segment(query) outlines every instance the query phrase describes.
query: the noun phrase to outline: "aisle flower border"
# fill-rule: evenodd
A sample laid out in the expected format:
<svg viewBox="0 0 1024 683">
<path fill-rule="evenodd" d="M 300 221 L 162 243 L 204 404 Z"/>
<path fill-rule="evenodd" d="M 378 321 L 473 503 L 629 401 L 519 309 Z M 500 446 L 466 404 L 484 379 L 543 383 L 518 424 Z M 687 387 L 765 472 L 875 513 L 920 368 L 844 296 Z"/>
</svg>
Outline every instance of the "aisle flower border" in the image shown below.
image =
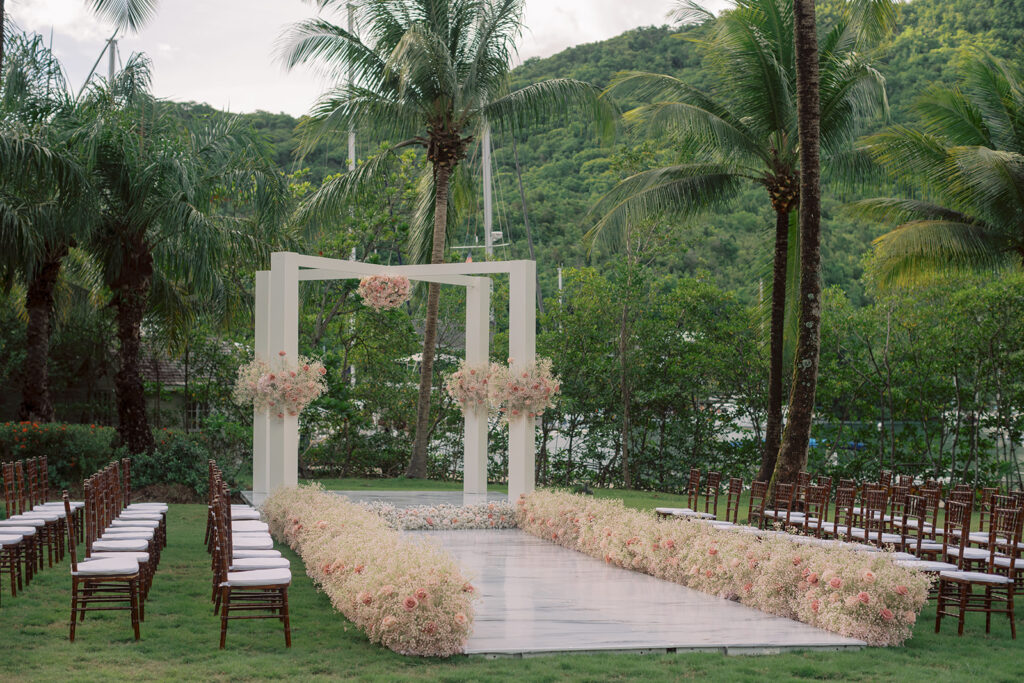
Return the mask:
<svg viewBox="0 0 1024 683">
<path fill-rule="evenodd" d="M 762 538 L 732 530 L 719 530 L 705 523 L 675 519 L 659 520 L 650 513 L 625 508 L 622 502 L 553 491 L 538 491 L 519 498 L 516 514 L 519 527 L 536 536 L 604 560 L 610 564 L 642 572 L 804 623 L 878 646 L 899 645 L 912 635 L 913 625 L 927 599 L 931 579 L 914 570 L 896 565 L 884 552 L 870 553 L 839 547 L 801 545 L 783 535 Z"/>
<path fill-rule="evenodd" d="M 431 543 L 413 540 L 393 529 L 378 515 L 316 486 L 279 488 L 262 505 L 272 534 L 297 552 L 305 564 L 307 574 L 329 597 L 333 606 L 365 633 L 371 641 L 404 655 L 446 657 L 463 652 L 473 621 L 474 588 L 460 571 L 452 558 Z"/>
<path fill-rule="evenodd" d="M 457 530 L 508 529 L 517 528 L 514 506 L 506 501 L 497 501 L 468 505 L 441 504 L 429 506 L 425 505 L 402 508 L 380 501 L 357 503 L 363 508 L 378 515 L 393 528 L 403 530 Z"/>
</svg>

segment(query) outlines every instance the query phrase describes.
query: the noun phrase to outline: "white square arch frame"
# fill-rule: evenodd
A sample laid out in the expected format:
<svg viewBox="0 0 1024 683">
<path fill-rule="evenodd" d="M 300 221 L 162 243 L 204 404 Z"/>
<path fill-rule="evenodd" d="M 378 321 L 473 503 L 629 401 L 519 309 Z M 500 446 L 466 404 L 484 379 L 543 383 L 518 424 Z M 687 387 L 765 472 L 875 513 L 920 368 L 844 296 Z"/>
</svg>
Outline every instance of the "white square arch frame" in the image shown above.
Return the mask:
<svg viewBox="0 0 1024 683">
<path fill-rule="evenodd" d="M 505 273 L 509 274 L 509 357 L 524 365 L 536 359 L 536 263 L 529 260 L 423 265 L 388 266 L 275 251 L 271 257 L 271 270 L 256 272 L 255 339 L 256 358 L 272 365 L 279 362 L 279 351 L 285 352 L 285 359 L 298 356 L 299 282 L 357 278 L 378 274 L 402 275 L 410 279 L 466 287 L 466 360 L 471 363 L 487 363 L 489 359 L 489 321 L 491 280 L 487 275 Z M 297 485 L 299 429 L 297 416 L 271 417 L 268 411 L 254 411 L 253 443 L 254 459 L 253 485 L 254 503 L 259 504 L 278 487 Z M 535 419 L 524 418 L 509 422 L 508 494 L 511 501 L 535 488 Z M 483 410 L 465 413 L 463 474 L 465 494 L 484 497 L 487 490 L 487 415 Z"/>
</svg>

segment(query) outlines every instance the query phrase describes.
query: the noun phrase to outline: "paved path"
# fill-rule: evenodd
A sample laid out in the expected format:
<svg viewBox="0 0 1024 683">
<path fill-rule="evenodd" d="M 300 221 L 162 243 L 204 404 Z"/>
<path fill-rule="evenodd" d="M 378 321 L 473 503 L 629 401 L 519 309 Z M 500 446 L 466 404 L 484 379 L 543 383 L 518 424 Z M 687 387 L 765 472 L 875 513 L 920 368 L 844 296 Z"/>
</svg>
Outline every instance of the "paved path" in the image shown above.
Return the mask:
<svg viewBox="0 0 1024 683">
<path fill-rule="evenodd" d="M 693 590 L 637 572 L 616 567 L 517 530 L 406 532 L 435 540 L 452 555 L 471 579 L 481 599 L 477 604 L 473 633 L 467 644 L 467 654 L 522 655 L 576 651 L 654 651 L 711 650 L 732 654 L 767 653 L 790 649 L 822 648 L 833 649 L 860 648 L 864 643 Z"/>
</svg>

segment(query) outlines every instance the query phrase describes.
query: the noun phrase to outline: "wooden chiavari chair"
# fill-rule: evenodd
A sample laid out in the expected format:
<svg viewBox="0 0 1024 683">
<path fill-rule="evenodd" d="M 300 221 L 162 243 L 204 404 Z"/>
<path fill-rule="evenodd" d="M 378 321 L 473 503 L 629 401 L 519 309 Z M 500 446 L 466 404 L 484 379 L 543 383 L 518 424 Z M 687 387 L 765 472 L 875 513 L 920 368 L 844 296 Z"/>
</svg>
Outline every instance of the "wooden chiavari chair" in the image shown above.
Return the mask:
<svg viewBox="0 0 1024 683">
<path fill-rule="evenodd" d="M 700 483 L 701 477 L 700 470 L 695 468 L 691 468 L 689 474 L 687 490 L 687 508 L 694 511 L 698 510 L 698 502 L 700 491 Z"/>
<path fill-rule="evenodd" d="M 958 620 L 958 636 L 963 634 L 965 613 L 970 612 L 983 612 L 986 616 L 986 633 L 990 633 L 992 613 L 1006 614 L 1010 620 L 1011 636 L 1015 640 L 1014 600 L 1016 552 L 1004 556 L 1007 560 L 1006 567 L 998 567 L 995 561 L 1002 549 L 1010 549 L 999 542 L 1015 539 L 1021 529 L 1021 510 L 1017 508 L 997 508 L 992 512 L 988 556 L 980 571 L 969 571 L 961 563 L 961 569 L 956 571 L 942 571 L 939 576 L 939 592 L 935 631 L 939 633 L 942 618 L 946 616 L 956 616 Z M 961 548 L 965 546 L 967 533 L 965 526 L 961 538 Z M 984 588 L 983 594 L 976 594 L 972 591 L 975 587 Z M 951 511 L 947 511 L 947 530 L 949 526 L 948 519 Z M 951 502 L 951 507 L 964 505 Z M 970 505 L 965 507 L 969 518 Z"/>
<path fill-rule="evenodd" d="M 63 501 L 49 501 L 49 482 L 48 459 L 45 455 L 26 462 L 26 471 L 29 482 L 29 488 L 32 492 L 32 505 L 34 510 L 48 510 L 60 512 L 64 511 Z M 81 541 L 83 537 L 84 501 L 70 501 L 72 513 L 66 522 L 72 525 L 75 531 L 75 537 Z"/>
<path fill-rule="evenodd" d="M 726 514 L 724 520 L 720 520 L 734 525 L 738 523 L 738 515 L 743 489 L 743 479 L 734 477 L 729 479 L 726 500 Z"/>
<path fill-rule="evenodd" d="M 785 529 L 793 525 L 802 525 L 805 515 L 793 510 L 795 494 L 795 485 L 787 483 L 776 483 L 773 508 L 764 510 L 764 516 L 766 523 L 780 522 Z"/>
<path fill-rule="evenodd" d="M 811 485 L 805 491 L 805 517 L 803 521 L 803 532 L 820 538 L 822 534 L 822 524 L 828 513 L 830 501 L 830 487 Z"/>
<path fill-rule="evenodd" d="M 129 557 L 105 558 L 78 562 L 76 545 L 73 537 L 74 531 L 68 526 L 72 587 L 69 639 L 74 643 L 76 632 L 76 623 L 84 620 L 86 611 L 129 610 L 135 639 L 140 640 L 141 578 L 138 563 Z M 71 515 L 70 498 L 65 490 L 63 494 L 67 516 Z"/>
<path fill-rule="evenodd" d="M 868 488 L 864 493 L 861 518 L 864 528 L 853 528 L 851 535 L 855 540 L 863 541 L 881 548 L 886 545 L 895 545 L 901 542 L 900 536 L 886 532 L 885 512 L 887 508 L 888 494 L 887 489 L 879 488 Z"/>
<path fill-rule="evenodd" d="M 708 472 L 704 490 L 704 500 L 703 517 L 710 519 L 717 519 L 718 504 L 718 500 L 721 484 L 721 473 L 717 472 Z"/>
<path fill-rule="evenodd" d="M 46 566 L 52 567 L 55 555 L 59 560 L 62 556 L 63 542 L 57 534 L 61 527 L 63 513 L 39 512 L 31 512 L 24 509 L 25 499 L 23 492 L 19 490 L 17 474 L 20 462 L 3 464 L 5 502 L 9 515 L 5 522 L 8 527 L 13 525 L 34 527 L 36 531 L 34 535 L 36 567 L 40 571 Z M 45 545 L 46 553 L 41 552 Z"/>
<path fill-rule="evenodd" d="M 765 511 L 767 500 L 768 482 L 760 481 L 756 481 L 752 483 L 750 498 L 748 502 L 748 511 L 747 524 L 759 527 L 763 526 L 765 519 Z"/>
<path fill-rule="evenodd" d="M 837 490 L 833 518 L 830 522 L 823 523 L 821 527 L 821 535 L 849 541 L 854 527 L 854 515 L 853 510 L 856 492 L 854 487 L 844 487 L 840 486 Z"/>
</svg>

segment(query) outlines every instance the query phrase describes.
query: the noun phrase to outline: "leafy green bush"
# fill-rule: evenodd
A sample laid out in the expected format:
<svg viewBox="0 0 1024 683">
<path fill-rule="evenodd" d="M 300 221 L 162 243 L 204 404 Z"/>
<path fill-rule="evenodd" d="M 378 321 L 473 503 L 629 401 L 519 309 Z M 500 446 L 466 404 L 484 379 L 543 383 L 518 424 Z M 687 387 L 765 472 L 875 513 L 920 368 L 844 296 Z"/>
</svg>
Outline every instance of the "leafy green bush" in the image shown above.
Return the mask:
<svg viewBox="0 0 1024 683">
<path fill-rule="evenodd" d="M 208 487 L 208 461 L 210 457 L 209 451 L 193 436 L 177 431 L 164 430 L 158 433 L 157 447 L 150 453 L 132 455 L 131 482 L 133 491 L 148 486 L 177 484 L 186 487 L 196 500 L 202 500 L 206 495 Z M 128 456 L 122 448 L 119 452 L 123 458 Z"/>
<path fill-rule="evenodd" d="M 79 488 L 84 477 L 92 474 L 113 459 L 114 453 L 112 445 L 117 433 L 113 428 L 98 425 L 19 422 L 0 423 L 0 461 L 7 462 L 43 456 L 48 456 L 49 482 L 51 489 Z"/>
</svg>

